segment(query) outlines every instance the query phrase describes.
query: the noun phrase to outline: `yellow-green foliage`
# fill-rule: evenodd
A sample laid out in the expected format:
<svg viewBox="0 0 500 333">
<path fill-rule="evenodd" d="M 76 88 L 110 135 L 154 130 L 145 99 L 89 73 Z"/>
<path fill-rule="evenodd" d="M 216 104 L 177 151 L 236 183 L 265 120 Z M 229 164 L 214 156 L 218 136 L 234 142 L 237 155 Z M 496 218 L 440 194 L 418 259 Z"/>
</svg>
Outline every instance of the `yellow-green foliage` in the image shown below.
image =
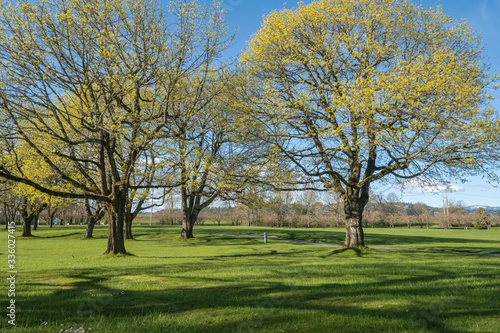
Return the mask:
<svg viewBox="0 0 500 333">
<path fill-rule="evenodd" d="M 104 184 L 127 185 L 132 174 L 147 173 L 154 169 L 154 156 L 160 155 L 153 148 L 161 138 L 169 135 L 169 122 L 176 104 L 182 102 L 186 112 L 196 109 L 198 105 L 186 105 L 191 99 L 181 87 L 196 72 L 206 74 L 220 69 L 211 67 L 233 38 L 228 33 L 220 5 L 204 6 L 194 0 L 171 2 L 168 7 L 168 12 L 165 16 L 157 0 L 68 1 L 53 0 L 13 4 L 2 0 L 0 8 L 0 80 L 7 102 L 1 106 L 22 140 L 30 145 L 33 153 L 50 166 L 74 192 L 102 193 L 109 191 L 98 188 Z M 205 82 L 204 77 L 199 78 L 191 92 L 200 92 Z M 2 163 L 5 169 L 21 177 L 30 178 L 17 172 L 14 165 Z"/>
<path fill-rule="evenodd" d="M 58 177 L 42 158 L 34 152 L 32 148 L 23 143 L 16 149 L 18 153 L 14 156 L 9 156 L 11 159 L 15 157 L 18 170 L 27 178 L 32 180 L 52 190 L 63 190 L 68 187 L 62 186 L 60 182 L 57 181 Z M 62 198 L 56 197 L 43 193 L 28 185 L 21 183 L 13 183 L 9 188 L 10 194 L 27 199 L 32 204 L 50 204 L 53 208 L 64 204 L 67 200 Z"/>
<path fill-rule="evenodd" d="M 292 140 L 303 139 L 313 143 L 299 145 L 302 149 L 309 147 L 325 161 L 324 157 L 351 170 L 355 163 L 377 158 L 380 173 L 368 172 L 365 184 L 398 170 L 404 170 L 414 176 L 441 162 L 448 165 L 467 164 L 475 167 L 484 162 L 483 153 L 494 146 L 490 136 L 500 128 L 496 112 L 488 106 L 488 90 L 499 77 L 489 72 L 481 54 L 481 40 L 465 21 L 456 22 L 442 12 L 440 7 L 426 11 L 405 0 L 319 0 L 307 5 L 301 4 L 298 8 L 275 11 L 266 17 L 260 30 L 252 38 L 240 61 L 259 82 L 259 108 L 254 110 L 256 116 L 280 122 L 281 136 Z M 356 183 L 359 176 L 350 179 Z"/>
</svg>

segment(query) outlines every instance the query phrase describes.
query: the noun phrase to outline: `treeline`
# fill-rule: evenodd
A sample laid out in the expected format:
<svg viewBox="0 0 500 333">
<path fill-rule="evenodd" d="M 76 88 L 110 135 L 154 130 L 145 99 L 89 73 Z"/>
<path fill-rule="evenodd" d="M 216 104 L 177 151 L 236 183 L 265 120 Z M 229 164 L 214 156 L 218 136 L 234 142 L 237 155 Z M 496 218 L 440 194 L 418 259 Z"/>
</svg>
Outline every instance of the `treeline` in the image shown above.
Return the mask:
<svg viewBox="0 0 500 333">
<path fill-rule="evenodd" d="M 35 214 L 31 222 L 31 227 L 36 231 L 38 225 L 42 224 L 52 227 L 55 225 L 84 225 L 89 223 L 90 217 L 85 208 L 85 204 L 76 201 L 60 206 L 53 207 L 49 205 L 43 205 L 44 209 Z M 23 225 L 24 223 L 23 215 L 32 213 L 31 211 L 30 204 L 22 204 L 22 198 L 11 197 L 11 201 L 2 200 L 0 204 L 0 224 L 4 224 L 7 230 L 7 223 L 13 220 L 16 224 Z"/>
<path fill-rule="evenodd" d="M 330 193 L 320 199 L 317 193 L 309 191 L 299 196 L 292 197 L 282 194 L 278 194 L 267 200 L 257 205 L 246 205 L 239 203 L 207 208 L 200 215 L 197 221 L 197 225 L 209 224 L 214 225 L 228 224 L 233 225 L 283 227 L 293 228 L 297 227 L 314 228 L 344 228 L 345 224 L 343 203 Z M 461 202 L 451 202 L 447 209 L 432 207 L 424 203 L 402 203 L 395 194 L 391 193 L 389 195 L 373 194 L 363 216 L 364 228 L 384 228 L 407 227 L 430 228 L 434 227 L 451 228 L 462 228 L 489 229 L 494 226 L 500 226 L 500 211 L 487 211 L 483 208 L 479 208 L 475 211 L 468 211 Z M 155 218 L 165 225 L 181 225 L 183 216 L 181 209 L 165 209 L 154 214 Z"/>
</svg>

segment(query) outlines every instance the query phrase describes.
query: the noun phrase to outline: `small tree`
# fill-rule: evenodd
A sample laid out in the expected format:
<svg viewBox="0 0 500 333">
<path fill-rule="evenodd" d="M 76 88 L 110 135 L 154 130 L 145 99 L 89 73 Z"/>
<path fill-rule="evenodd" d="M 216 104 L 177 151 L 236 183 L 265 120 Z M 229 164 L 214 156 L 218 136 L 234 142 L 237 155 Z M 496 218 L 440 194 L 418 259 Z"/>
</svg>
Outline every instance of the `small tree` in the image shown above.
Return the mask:
<svg viewBox="0 0 500 333">
<path fill-rule="evenodd" d="M 426 215 L 430 213 L 430 209 L 428 205 L 427 205 L 423 203 L 419 202 L 417 203 L 411 204 L 407 207 L 406 212 L 406 214 L 413 217 L 413 221 L 416 223 L 420 223 L 420 227 L 423 228 L 424 221 L 426 220 Z"/>
<path fill-rule="evenodd" d="M 271 221 L 269 221 L 271 226 L 275 226 L 280 227 L 284 225 L 287 219 L 288 213 L 290 209 L 291 193 L 289 192 L 277 192 L 273 193 L 269 199 L 267 204 L 270 210 L 274 213 Z"/>
<path fill-rule="evenodd" d="M 492 225 L 497 226 L 497 227 L 500 226 L 500 211 L 498 211 L 492 218 Z"/>
<path fill-rule="evenodd" d="M 489 215 L 485 209 L 481 207 L 479 208 L 478 208 L 474 214 L 474 228 L 478 230 L 484 229 L 488 229 L 488 231 L 491 227 L 491 221 Z"/>
<path fill-rule="evenodd" d="M 343 227 L 344 225 L 343 210 L 343 204 L 340 197 L 338 196 L 336 192 L 332 191 L 328 191 L 330 192 L 327 192 L 326 201 L 327 206 L 328 205 L 329 209 L 329 213 L 330 219 L 337 228 Z"/>
<path fill-rule="evenodd" d="M 421 215 L 420 214 L 421 223 L 426 225 L 426 229 L 429 229 L 429 225 L 433 223 L 433 216 L 431 212 L 427 212 Z M 421 226 L 422 228 L 422 225 Z"/>
<path fill-rule="evenodd" d="M 473 215 L 469 213 L 470 214 L 462 214 L 458 215 L 458 225 L 459 225 L 463 226 L 466 230 L 470 227 L 474 226 L 474 217 Z"/>
<path fill-rule="evenodd" d="M 98 223 L 105 215 L 105 210 L 103 206 L 98 202 L 94 202 L 88 199 L 85 199 L 85 209 L 87 220 L 87 224 L 85 233 L 83 237 L 87 239 L 93 237 L 93 231 L 96 223 Z"/>
<path fill-rule="evenodd" d="M 450 217 L 449 215 L 444 212 L 440 212 L 439 217 L 439 223 L 442 228 L 447 229 L 451 226 Z"/>
</svg>

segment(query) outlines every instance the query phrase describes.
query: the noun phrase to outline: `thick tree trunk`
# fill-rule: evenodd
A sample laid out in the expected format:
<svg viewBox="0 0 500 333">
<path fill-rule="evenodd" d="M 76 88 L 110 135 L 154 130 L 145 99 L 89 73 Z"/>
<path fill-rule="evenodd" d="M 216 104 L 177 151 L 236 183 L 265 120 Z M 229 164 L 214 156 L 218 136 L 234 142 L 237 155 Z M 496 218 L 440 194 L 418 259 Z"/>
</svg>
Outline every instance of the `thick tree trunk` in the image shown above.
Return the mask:
<svg viewBox="0 0 500 333">
<path fill-rule="evenodd" d="M 193 233 L 193 226 L 188 220 L 184 219 L 183 218 L 182 225 L 181 238 L 187 239 L 194 238 Z"/>
<path fill-rule="evenodd" d="M 22 237 L 32 237 L 31 228 L 33 220 L 33 217 L 31 216 L 27 216 L 29 217 L 23 218 L 23 224 Z"/>
<path fill-rule="evenodd" d="M 345 238 L 344 248 L 356 248 L 365 246 L 364 242 L 363 219 L 362 221 L 363 211 L 365 206 L 368 201 L 368 197 L 361 198 L 358 191 L 348 191 L 349 195 L 346 199 L 344 204 L 345 222 L 346 233 Z"/>
<path fill-rule="evenodd" d="M 113 203 L 108 203 L 106 207 L 106 211 L 108 220 L 108 244 L 106 252 L 102 253 L 105 255 L 113 253 L 114 254 L 126 254 L 123 231 L 126 210 L 125 205 L 125 199 L 120 197 L 115 199 Z"/>
<path fill-rule="evenodd" d="M 28 199 L 23 199 L 22 205 L 19 211 L 22 219 L 23 227 L 22 237 L 32 237 L 31 229 L 33 222 L 36 222 L 40 213 L 45 209 L 47 205 L 43 204 L 35 208 L 31 204 Z"/>
<path fill-rule="evenodd" d="M 194 238 L 193 233 L 194 226 L 197 220 L 199 212 L 190 213 L 189 211 L 184 211 L 184 214 L 182 222 L 182 228 L 181 237 L 185 239 L 187 239 Z"/>
<path fill-rule="evenodd" d="M 344 248 L 351 248 L 364 247 L 364 234 L 361 217 L 352 217 L 346 219 L 346 232 L 345 239 Z"/>
<path fill-rule="evenodd" d="M 130 240 L 134 239 L 132 232 L 132 226 L 133 218 L 134 218 L 132 213 L 128 213 L 127 211 L 124 222 L 124 230 L 123 228 L 124 235 L 124 239 Z"/>
</svg>

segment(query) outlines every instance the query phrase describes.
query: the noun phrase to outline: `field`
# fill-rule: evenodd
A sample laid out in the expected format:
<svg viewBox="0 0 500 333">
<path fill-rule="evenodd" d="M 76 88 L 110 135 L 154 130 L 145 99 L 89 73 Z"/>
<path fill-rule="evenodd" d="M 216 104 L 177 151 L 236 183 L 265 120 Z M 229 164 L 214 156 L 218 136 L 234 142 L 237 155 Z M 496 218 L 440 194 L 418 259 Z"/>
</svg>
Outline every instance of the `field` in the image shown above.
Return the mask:
<svg viewBox="0 0 500 333">
<path fill-rule="evenodd" d="M 267 245 L 260 239 L 208 233 L 195 233 L 196 238 L 188 241 L 180 239 L 178 227 L 142 226 L 134 228 L 136 239 L 125 243 L 130 256 L 99 256 L 106 249 L 106 227 L 97 227 L 94 240 L 83 240 L 84 226 L 40 227 L 33 238 L 16 240 L 16 327 L 7 323 L 6 308 L 8 304 L 6 277 L 7 265 L 7 233 L 2 229 L 0 255 L 2 278 L 0 328 L 2 332 L 454 332 L 500 332 L 500 257 L 496 256 L 459 253 L 375 250 L 345 251 L 337 247 L 289 243 L 270 240 Z M 500 254 L 500 229 L 484 230 L 397 228 L 393 229 L 366 229 L 366 241 L 368 246 L 446 251 L 463 251 Z M 215 226 L 206 225 L 196 229 L 255 234 L 331 243 L 342 243 L 343 231 L 339 229 L 300 229 Z"/>
</svg>

